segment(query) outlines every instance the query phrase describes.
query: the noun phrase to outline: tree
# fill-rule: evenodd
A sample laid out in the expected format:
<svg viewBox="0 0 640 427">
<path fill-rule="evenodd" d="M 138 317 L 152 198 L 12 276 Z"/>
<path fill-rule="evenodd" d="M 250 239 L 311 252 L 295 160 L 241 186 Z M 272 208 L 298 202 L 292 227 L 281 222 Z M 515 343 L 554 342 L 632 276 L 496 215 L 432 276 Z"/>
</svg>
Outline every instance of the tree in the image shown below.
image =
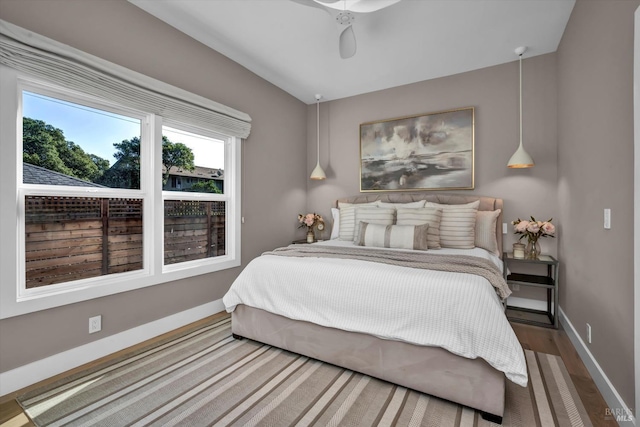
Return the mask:
<svg viewBox="0 0 640 427">
<path fill-rule="evenodd" d="M 140 188 L 140 138 L 136 136 L 118 143 L 114 143 L 116 163 L 106 172 L 98 183 L 104 185 L 114 188 Z M 193 153 L 189 147 L 181 143 L 173 143 L 166 136 L 162 136 L 162 163 L 164 167 L 163 178 L 163 186 L 167 182 L 169 175 L 169 170 L 173 167 L 182 168 L 191 171 L 195 169 Z"/>
<path fill-rule="evenodd" d="M 194 192 L 214 193 L 218 194 L 222 194 L 222 192 L 215 181 L 216 180 L 207 180 L 205 181 L 199 181 L 193 184 L 187 191 Z"/>
<path fill-rule="evenodd" d="M 23 117 L 23 161 L 27 163 L 88 181 L 96 181 L 109 167 L 109 161 L 98 156 L 86 153 L 80 146 L 71 141 L 67 141 L 62 130 L 47 124 L 44 121 Z"/>
<path fill-rule="evenodd" d="M 193 152 L 189 147 L 181 143 L 173 143 L 165 136 L 161 139 L 163 140 L 162 161 L 164 167 L 163 180 L 163 186 L 167 183 L 170 173 L 170 168 L 175 167 L 185 169 L 191 171 L 195 169 Z"/>
</svg>

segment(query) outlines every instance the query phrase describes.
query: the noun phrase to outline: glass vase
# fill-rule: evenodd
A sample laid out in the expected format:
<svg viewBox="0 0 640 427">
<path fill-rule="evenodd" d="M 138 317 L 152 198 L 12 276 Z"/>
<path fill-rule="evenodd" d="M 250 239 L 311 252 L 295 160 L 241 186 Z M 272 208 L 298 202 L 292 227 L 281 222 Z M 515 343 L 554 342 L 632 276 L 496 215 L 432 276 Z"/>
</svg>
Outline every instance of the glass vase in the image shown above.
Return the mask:
<svg viewBox="0 0 640 427">
<path fill-rule="evenodd" d="M 314 243 L 315 241 L 315 236 L 313 230 L 310 228 L 309 227 L 307 234 L 307 238 L 306 236 L 307 243 Z"/>
<path fill-rule="evenodd" d="M 525 249 L 525 258 L 530 259 L 538 259 L 541 254 L 541 247 L 537 239 L 535 240 L 529 240 L 527 245 Z"/>
</svg>

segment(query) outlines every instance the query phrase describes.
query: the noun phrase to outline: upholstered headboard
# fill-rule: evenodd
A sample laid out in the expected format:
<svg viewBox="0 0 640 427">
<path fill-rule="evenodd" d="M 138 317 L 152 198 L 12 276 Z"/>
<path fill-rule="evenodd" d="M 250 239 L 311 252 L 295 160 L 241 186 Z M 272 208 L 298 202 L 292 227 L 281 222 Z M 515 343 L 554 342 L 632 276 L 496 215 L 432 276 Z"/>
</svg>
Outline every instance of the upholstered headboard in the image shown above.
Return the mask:
<svg viewBox="0 0 640 427">
<path fill-rule="evenodd" d="M 480 200 L 479 210 L 484 211 L 493 211 L 497 209 L 502 210 L 496 222 L 496 235 L 500 257 L 503 252 L 503 237 L 502 232 L 503 210 L 503 200 L 498 198 L 478 196 L 436 193 L 414 192 L 392 192 L 390 193 L 367 193 L 336 200 L 334 207 L 338 207 L 338 202 L 355 203 L 366 203 L 379 200 L 384 202 L 395 203 L 405 203 L 414 201 L 425 200 L 435 203 L 446 204 L 464 204 Z"/>
</svg>

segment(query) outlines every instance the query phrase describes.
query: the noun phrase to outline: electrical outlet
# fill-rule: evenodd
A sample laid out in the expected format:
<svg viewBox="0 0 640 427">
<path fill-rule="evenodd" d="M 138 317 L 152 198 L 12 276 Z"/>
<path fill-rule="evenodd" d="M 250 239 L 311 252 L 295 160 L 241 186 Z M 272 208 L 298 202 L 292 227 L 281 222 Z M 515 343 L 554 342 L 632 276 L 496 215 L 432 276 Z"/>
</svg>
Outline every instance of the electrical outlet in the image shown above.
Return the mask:
<svg viewBox="0 0 640 427">
<path fill-rule="evenodd" d="M 89 333 L 95 333 L 101 331 L 101 315 L 97 315 L 99 316 L 91 317 L 89 320 Z"/>
<path fill-rule="evenodd" d="M 588 344 L 591 344 L 592 342 L 592 329 L 590 324 L 588 323 L 586 324 L 587 330 L 587 340 Z"/>
</svg>

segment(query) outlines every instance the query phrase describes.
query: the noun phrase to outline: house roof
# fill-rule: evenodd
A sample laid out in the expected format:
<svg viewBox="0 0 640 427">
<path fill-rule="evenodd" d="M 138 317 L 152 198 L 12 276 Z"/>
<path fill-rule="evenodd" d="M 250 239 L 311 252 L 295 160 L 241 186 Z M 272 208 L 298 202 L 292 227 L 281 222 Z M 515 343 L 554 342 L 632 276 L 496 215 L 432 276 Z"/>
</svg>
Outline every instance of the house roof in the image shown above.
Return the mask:
<svg viewBox="0 0 640 427">
<path fill-rule="evenodd" d="M 28 184 L 60 185 L 67 186 L 97 187 L 104 188 L 104 186 L 73 177 L 38 166 L 26 163 L 23 163 L 23 183 Z"/>
<path fill-rule="evenodd" d="M 170 170 L 169 175 L 196 178 L 204 178 L 209 179 L 224 180 L 224 170 L 220 169 L 204 167 L 200 166 L 195 166 L 195 170 L 190 171 L 180 168 L 173 166 Z M 163 173 L 165 172 L 165 168 L 163 166 Z"/>
</svg>

